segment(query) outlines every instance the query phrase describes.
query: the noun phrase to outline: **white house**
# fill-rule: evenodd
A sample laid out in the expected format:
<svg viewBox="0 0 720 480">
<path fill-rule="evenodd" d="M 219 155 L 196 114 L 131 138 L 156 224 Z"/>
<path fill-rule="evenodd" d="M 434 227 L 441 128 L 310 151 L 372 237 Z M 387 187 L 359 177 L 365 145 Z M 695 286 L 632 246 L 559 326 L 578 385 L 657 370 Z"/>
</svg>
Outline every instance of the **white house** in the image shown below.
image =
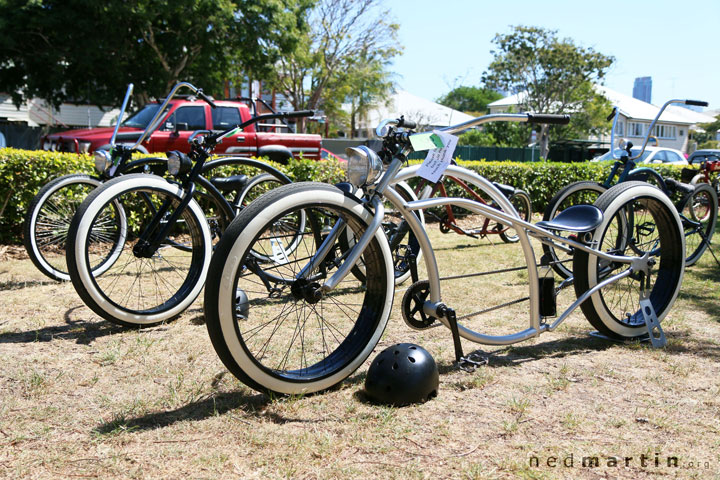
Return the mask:
<svg viewBox="0 0 720 480">
<path fill-rule="evenodd" d="M 113 125 L 119 113 L 119 109 L 115 108 L 104 111 L 95 106 L 70 104 L 68 103 L 62 104 L 59 110 L 53 109 L 40 99 L 33 99 L 22 104 L 19 109 L 13 104 L 10 95 L 0 94 L 0 121 L 16 123 L 24 123 L 31 127 L 48 125 L 70 127 L 86 127 L 109 126 Z"/>
<path fill-rule="evenodd" d="M 369 138 L 375 136 L 372 132 L 381 121 L 388 118 L 397 118 L 403 115 L 407 119 L 415 122 L 424 128 L 443 127 L 467 121 L 473 117 L 457 110 L 438 104 L 432 101 L 412 94 L 403 90 L 398 90 L 391 97 L 387 104 L 378 106 L 362 118 L 357 120 L 356 130 L 363 136 Z M 349 111 L 349 105 L 344 105 L 345 110 Z"/>
<path fill-rule="evenodd" d="M 659 107 L 620 93 L 603 86 L 596 85 L 597 91 L 607 98 L 611 104 L 617 106 L 620 113 L 618 121 L 618 134 L 633 141 L 636 145 L 645 136 L 652 121 L 659 111 Z M 665 111 L 658 121 L 651 134 L 656 138 L 659 146 L 677 149 L 683 151 L 687 151 L 688 145 L 688 134 L 695 124 L 713 122 L 713 117 L 704 113 L 697 112 L 679 106 L 671 105 Z M 521 102 L 524 91 L 489 104 L 490 112 L 495 113 L 506 111 L 511 107 L 517 107 Z M 589 139 L 600 142 L 609 143 L 609 129 L 607 135 Z"/>
</svg>

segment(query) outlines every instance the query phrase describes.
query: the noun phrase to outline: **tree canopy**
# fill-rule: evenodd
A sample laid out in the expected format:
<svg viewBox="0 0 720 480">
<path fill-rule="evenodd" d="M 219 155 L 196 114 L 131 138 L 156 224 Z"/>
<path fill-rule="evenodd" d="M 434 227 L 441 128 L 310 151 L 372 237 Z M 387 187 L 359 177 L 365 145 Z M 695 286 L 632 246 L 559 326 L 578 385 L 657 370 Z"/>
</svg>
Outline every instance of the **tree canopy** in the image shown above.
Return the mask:
<svg viewBox="0 0 720 480">
<path fill-rule="evenodd" d="M 491 51 L 495 57 L 481 79 L 486 87 L 500 89 L 520 94 L 520 109 L 540 113 L 571 114 L 571 125 L 555 131 L 560 135 L 572 138 L 589 134 L 608 128 L 605 118 L 610 106 L 593 88 L 594 83 L 601 82 L 614 59 L 589 48 L 576 46 L 571 39 L 558 39 L 555 31 L 537 27 L 515 26 L 511 33 L 505 35 L 497 34 L 493 41 L 497 50 Z M 539 138 L 542 156 L 546 157 L 549 149 L 549 126 L 541 125 Z"/>
<path fill-rule="evenodd" d="M 379 0 L 321 0 L 308 15 L 309 31 L 290 54 L 280 57 L 271 82 L 279 92 L 286 96 L 296 110 L 304 109 L 323 110 L 329 121 L 337 122 L 346 115 L 340 106 L 348 100 L 351 105 L 351 124 L 353 128 L 357 115 L 362 115 L 370 108 L 383 100 L 392 88 L 393 83 L 387 68 L 390 60 L 402 50 L 397 40 L 398 25 L 388 21 L 389 13 L 381 9 Z M 301 119 L 298 123 L 301 129 L 305 126 Z"/>
<path fill-rule="evenodd" d="M 223 81 L 239 71 L 250 71 L 267 74 L 280 55 L 294 48 L 305 28 L 304 12 L 311 6 L 311 0 L 113 0 L 104 2 L 92 0 L 0 0 L 0 91 L 10 92 L 16 104 L 33 97 L 39 97 L 56 106 L 65 101 L 85 102 L 98 105 L 116 105 L 124 94 L 127 83 L 133 82 L 138 99 L 164 96 L 173 84 L 182 80 L 190 81 L 210 93 L 220 94 L 223 90 Z"/>
<path fill-rule="evenodd" d="M 455 88 L 437 100 L 437 103 L 467 113 L 481 115 L 487 113 L 488 108 L 488 104 L 503 97 L 503 95 L 494 90 L 480 87 L 465 86 L 461 86 Z"/>
</svg>

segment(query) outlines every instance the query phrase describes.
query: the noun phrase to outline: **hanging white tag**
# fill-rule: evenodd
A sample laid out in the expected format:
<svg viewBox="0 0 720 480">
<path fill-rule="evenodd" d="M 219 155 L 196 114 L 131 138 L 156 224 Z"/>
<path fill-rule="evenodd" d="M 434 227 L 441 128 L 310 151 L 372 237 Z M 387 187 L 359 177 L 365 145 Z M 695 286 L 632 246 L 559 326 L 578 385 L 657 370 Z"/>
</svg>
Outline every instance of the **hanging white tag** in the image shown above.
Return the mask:
<svg viewBox="0 0 720 480">
<path fill-rule="evenodd" d="M 458 141 L 458 137 L 441 131 L 436 130 L 432 133 L 442 139 L 443 147 L 429 150 L 425 160 L 417 172 L 418 176 L 426 179 L 431 182 L 437 182 L 452 161 L 454 151 Z"/>
</svg>

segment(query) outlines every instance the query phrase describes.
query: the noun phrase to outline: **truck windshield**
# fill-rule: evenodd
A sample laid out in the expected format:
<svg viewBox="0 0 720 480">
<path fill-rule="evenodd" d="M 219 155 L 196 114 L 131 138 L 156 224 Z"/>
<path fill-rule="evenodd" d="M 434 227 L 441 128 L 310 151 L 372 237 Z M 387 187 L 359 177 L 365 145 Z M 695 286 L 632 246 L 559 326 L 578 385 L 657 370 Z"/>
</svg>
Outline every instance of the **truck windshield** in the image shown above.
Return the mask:
<svg viewBox="0 0 720 480">
<path fill-rule="evenodd" d="M 156 103 L 145 105 L 145 106 L 122 123 L 121 126 L 134 128 L 145 129 L 156 113 L 161 104 Z"/>
</svg>

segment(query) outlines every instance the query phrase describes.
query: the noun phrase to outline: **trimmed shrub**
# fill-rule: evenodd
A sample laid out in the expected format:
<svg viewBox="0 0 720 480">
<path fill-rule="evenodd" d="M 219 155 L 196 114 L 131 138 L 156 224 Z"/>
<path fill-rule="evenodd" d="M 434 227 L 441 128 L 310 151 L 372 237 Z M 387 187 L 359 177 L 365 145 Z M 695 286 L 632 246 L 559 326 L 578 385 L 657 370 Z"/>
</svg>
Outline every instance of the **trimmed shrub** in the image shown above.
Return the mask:
<svg viewBox="0 0 720 480">
<path fill-rule="evenodd" d="M 31 201 L 41 187 L 54 178 L 70 173 L 95 173 L 91 155 L 40 151 L 31 151 L 6 148 L 0 150 L 0 244 L 21 243 L 22 225 L 25 213 Z M 570 183 L 582 180 L 604 181 L 612 166 L 612 162 L 598 163 L 509 162 L 485 161 L 463 161 L 458 159 L 458 164 L 474 171 L 490 180 L 524 189 L 530 194 L 534 211 L 541 212 L 555 193 Z M 333 160 L 317 161 L 299 158 L 292 160 L 286 165 L 270 163 L 294 181 L 319 181 L 333 184 L 345 180 L 345 170 L 343 164 Z M 681 167 L 670 166 L 654 166 L 662 175 L 680 179 Z"/>
<path fill-rule="evenodd" d="M 613 166 L 613 162 L 592 162 L 570 163 L 546 162 L 511 162 L 489 161 L 465 161 L 457 159 L 457 165 L 467 168 L 492 181 L 509 185 L 525 190 L 530 196 L 534 212 L 542 212 L 555 194 L 560 190 L 571 183 L 584 180 L 596 181 L 600 183 L 604 182 Z M 671 165 L 652 166 L 663 176 L 680 179 L 682 167 Z M 421 163 L 419 160 L 411 163 Z"/>
<path fill-rule="evenodd" d="M 22 226 L 25 214 L 32 200 L 42 186 L 57 177 L 71 173 L 95 174 L 92 155 L 43 151 L 32 151 L 8 148 L 0 149 L 0 244 L 18 244 L 22 242 Z M 345 177 L 344 168 L 337 161 L 317 161 L 305 159 L 293 159 L 286 166 L 268 161 L 294 181 L 314 180 L 332 183 L 343 181 Z M 135 155 L 133 158 L 164 156 L 161 154 Z"/>
</svg>

